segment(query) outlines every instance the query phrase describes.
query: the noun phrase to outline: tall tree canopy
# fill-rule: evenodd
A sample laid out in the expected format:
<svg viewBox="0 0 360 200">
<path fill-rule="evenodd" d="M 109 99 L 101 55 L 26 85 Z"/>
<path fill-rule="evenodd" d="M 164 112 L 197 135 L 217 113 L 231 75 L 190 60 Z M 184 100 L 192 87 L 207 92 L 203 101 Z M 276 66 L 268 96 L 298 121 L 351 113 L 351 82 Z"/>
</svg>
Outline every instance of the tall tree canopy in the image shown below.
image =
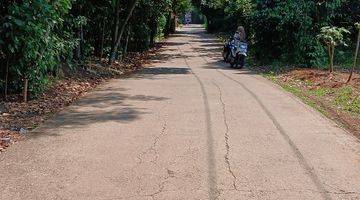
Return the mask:
<svg viewBox="0 0 360 200">
<path fill-rule="evenodd" d="M 92 0 L 1 0 L 0 6 L 0 91 L 8 92 L 7 88 L 11 88 L 10 92 L 15 92 L 26 89 L 32 94 L 36 94 L 44 90 L 50 74 L 55 74 L 60 66 L 75 66 L 82 63 L 91 57 L 103 58 L 107 57 L 110 63 L 125 56 L 128 51 L 143 51 L 154 45 L 155 40 L 165 34 L 171 33 L 174 29 L 176 21 L 176 16 L 181 15 L 190 9 L 190 0 L 106 0 L 100 1 Z"/>
<path fill-rule="evenodd" d="M 279 59 L 283 61 L 314 66 L 326 61 L 326 53 L 321 43 L 316 37 L 322 27 L 329 26 L 343 27 L 351 31 L 353 42 L 356 37 L 356 31 L 353 24 L 360 21 L 360 1 L 355 0 L 220 0 L 63 0 L 0 0 L 0 89 L 1 93 L 24 91 L 24 93 L 37 94 L 44 90 L 49 80 L 50 75 L 55 76 L 61 66 L 81 66 L 88 58 L 107 59 L 110 64 L 116 60 L 124 58 L 129 51 L 143 51 L 153 46 L 157 38 L 167 35 L 175 30 L 176 18 L 181 16 L 194 6 L 206 16 L 206 27 L 209 32 L 221 31 L 225 32 L 234 31 L 238 25 L 243 25 L 248 33 L 248 40 L 251 44 L 255 57 L 264 60 Z"/>
</svg>

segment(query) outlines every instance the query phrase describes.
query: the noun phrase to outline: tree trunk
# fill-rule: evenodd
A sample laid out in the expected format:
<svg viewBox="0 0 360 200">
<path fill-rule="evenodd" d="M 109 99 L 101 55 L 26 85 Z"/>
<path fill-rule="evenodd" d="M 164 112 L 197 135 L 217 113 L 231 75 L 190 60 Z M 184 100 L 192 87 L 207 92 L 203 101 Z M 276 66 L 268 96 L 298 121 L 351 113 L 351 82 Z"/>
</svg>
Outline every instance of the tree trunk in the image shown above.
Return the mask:
<svg viewBox="0 0 360 200">
<path fill-rule="evenodd" d="M 79 40 L 76 48 L 76 59 L 78 62 L 81 58 L 81 30 L 79 30 L 78 29 L 77 34 Z"/>
<path fill-rule="evenodd" d="M 357 58 L 359 50 L 360 36 L 360 31 L 359 29 L 358 35 L 356 48 L 355 53 L 353 65 L 348 79 L 346 83 L 349 83 L 351 80 L 357 64 Z"/>
<path fill-rule="evenodd" d="M 114 27 L 112 33 L 111 49 L 110 52 L 109 62 L 110 64 L 110 59 L 112 55 L 112 52 L 114 52 L 116 40 L 118 36 L 118 34 L 120 23 L 120 11 L 121 9 L 119 1 L 118 4 L 116 8 L 116 12 L 115 10 L 116 16 L 114 22 Z"/>
<path fill-rule="evenodd" d="M 105 18 L 103 18 L 101 23 L 100 24 L 97 28 L 96 33 L 92 34 L 94 35 L 94 56 L 101 59 L 101 54 L 102 48 L 104 37 L 104 22 Z"/>
<path fill-rule="evenodd" d="M 26 76 L 24 79 L 23 97 L 23 101 L 26 103 L 28 100 L 28 80 Z"/>
<path fill-rule="evenodd" d="M 99 54 L 100 60 L 101 60 L 103 56 L 104 41 L 105 39 L 105 27 L 106 23 L 104 22 L 106 22 L 105 18 L 103 19 L 102 30 L 101 40 L 100 49 L 100 56 Z"/>
<path fill-rule="evenodd" d="M 129 11 L 126 16 L 125 20 L 122 25 L 119 33 L 117 38 L 115 38 L 116 40 L 115 44 L 110 53 L 109 62 L 109 64 L 111 64 L 115 61 L 116 53 L 120 44 L 122 37 L 123 34 L 125 30 L 127 24 L 136 6 L 138 0 L 133 0 Z"/>
<path fill-rule="evenodd" d="M 83 25 L 81 25 L 80 30 L 80 59 L 83 60 L 84 56 L 84 34 Z"/>
<path fill-rule="evenodd" d="M 170 28 L 171 24 L 170 26 L 171 22 L 171 12 L 169 12 L 167 16 L 166 23 L 164 30 L 164 36 L 167 37 L 170 33 Z"/>
<path fill-rule="evenodd" d="M 157 33 L 157 23 L 155 18 L 152 18 L 150 21 L 150 26 L 151 30 L 150 35 L 150 47 L 153 47 L 155 45 L 155 41 Z"/>
<path fill-rule="evenodd" d="M 4 93 L 5 99 L 7 99 L 8 91 L 8 80 L 9 70 L 9 66 L 10 58 L 7 58 L 6 69 L 5 80 L 5 84 Z"/>
<path fill-rule="evenodd" d="M 131 27 L 129 24 L 128 29 L 128 31 L 126 39 L 125 44 L 124 50 L 122 58 L 123 59 L 127 56 L 127 52 L 129 40 L 131 32 Z"/>
<path fill-rule="evenodd" d="M 170 24 L 171 22 L 170 27 L 170 31 L 171 33 L 175 33 L 176 29 L 177 21 L 177 16 L 173 14 L 172 15 L 171 20 Z"/>
<path fill-rule="evenodd" d="M 331 72 L 330 70 L 331 74 L 334 70 L 334 60 L 335 46 L 333 43 L 331 46 L 332 50 L 331 48 Z"/>
<path fill-rule="evenodd" d="M 333 61 L 332 57 L 333 59 L 332 52 L 332 44 L 330 43 L 331 44 L 327 44 L 328 50 L 329 64 L 329 72 L 332 73 L 333 71 Z"/>
</svg>

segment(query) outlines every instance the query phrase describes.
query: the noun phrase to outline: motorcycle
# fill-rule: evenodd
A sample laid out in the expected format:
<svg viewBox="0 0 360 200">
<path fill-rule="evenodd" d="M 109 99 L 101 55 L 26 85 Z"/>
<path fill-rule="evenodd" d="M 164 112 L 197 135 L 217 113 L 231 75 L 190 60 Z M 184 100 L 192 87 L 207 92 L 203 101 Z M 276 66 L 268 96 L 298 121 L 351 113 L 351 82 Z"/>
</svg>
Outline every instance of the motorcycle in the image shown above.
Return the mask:
<svg viewBox="0 0 360 200">
<path fill-rule="evenodd" d="M 245 59 L 247 56 L 247 51 L 248 47 L 247 43 L 243 42 L 235 41 L 234 39 L 230 39 L 229 42 L 224 45 L 223 52 L 222 51 L 223 58 L 226 63 L 230 63 L 231 67 L 234 68 L 238 68 L 240 69 L 244 67 L 245 63 Z"/>
</svg>

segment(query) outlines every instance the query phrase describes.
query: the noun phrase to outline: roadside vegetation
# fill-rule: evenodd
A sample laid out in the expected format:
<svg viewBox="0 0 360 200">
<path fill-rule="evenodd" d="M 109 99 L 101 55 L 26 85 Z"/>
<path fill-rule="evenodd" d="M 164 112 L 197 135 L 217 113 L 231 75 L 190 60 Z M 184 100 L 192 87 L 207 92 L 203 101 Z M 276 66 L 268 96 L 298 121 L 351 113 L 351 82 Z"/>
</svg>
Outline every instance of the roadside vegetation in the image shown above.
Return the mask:
<svg viewBox="0 0 360 200">
<path fill-rule="evenodd" d="M 353 80 L 349 84 L 344 83 L 348 77 L 348 72 L 334 71 L 329 81 L 328 71 L 308 68 L 292 68 L 285 69 L 284 67 L 281 71 L 277 71 L 277 67 L 268 67 L 263 66 L 261 67 L 257 66 L 250 69 L 257 71 L 265 77 L 281 86 L 285 90 L 292 93 L 301 99 L 306 103 L 322 113 L 322 114 L 338 123 L 341 126 L 351 132 L 360 139 L 360 74 L 354 74 Z"/>
<path fill-rule="evenodd" d="M 0 7 L 0 150 L 19 138 L 18 133 L 25 133 L 84 94 L 109 78 L 118 76 L 139 69 L 146 62 L 148 54 L 154 51 L 159 46 L 155 43 L 175 31 L 177 19 L 191 8 L 191 0 L 107 0 L 103 1 L 87 0 L 0 0 Z"/>
<path fill-rule="evenodd" d="M 328 1 L 316 0 L 306 1 L 290 0 L 286 1 L 268 0 L 205 0 L 207 1 L 194 0 L 196 5 L 201 8 L 202 12 L 206 17 L 206 27 L 209 32 L 220 33 L 224 35 L 232 35 L 239 25 L 244 26 L 247 33 L 247 39 L 250 44 L 253 62 L 257 64 L 267 64 L 275 62 L 306 67 L 313 67 L 327 69 L 329 65 L 328 50 L 327 45 L 337 47 L 334 51 L 334 65 L 341 68 L 351 68 L 358 32 L 356 23 L 360 21 L 360 2 L 356 0 L 332 0 Z"/>
<path fill-rule="evenodd" d="M 115 0 L 98 1 L 68 0 L 26 0 L 22 1 L 12 0 L 2 0 L 0 4 L 0 85 L 1 96 L 6 97 L 13 94 L 21 94 L 24 101 L 35 98 L 47 89 L 53 78 L 59 76 L 64 69 L 84 68 L 89 60 L 107 61 L 111 65 L 124 59 L 131 52 L 144 52 L 155 45 L 156 40 L 175 31 L 176 19 L 190 8 L 190 0 L 175 1 L 167 0 L 135 0 L 131 1 Z"/>
</svg>

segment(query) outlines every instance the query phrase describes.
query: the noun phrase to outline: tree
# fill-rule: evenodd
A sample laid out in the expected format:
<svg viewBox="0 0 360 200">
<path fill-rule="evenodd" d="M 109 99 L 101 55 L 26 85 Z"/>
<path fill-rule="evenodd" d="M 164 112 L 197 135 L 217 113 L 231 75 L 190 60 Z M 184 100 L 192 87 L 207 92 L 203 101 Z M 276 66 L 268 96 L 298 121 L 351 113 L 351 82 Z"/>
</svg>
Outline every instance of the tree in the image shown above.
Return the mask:
<svg viewBox="0 0 360 200">
<path fill-rule="evenodd" d="M 318 39 L 322 41 L 327 47 L 328 51 L 329 63 L 329 70 L 331 74 L 334 70 L 334 59 L 335 47 L 341 44 L 344 44 L 344 33 L 350 33 L 347 29 L 343 28 L 333 27 L 326 26 L 321 28 L 321 32 L 318 36 Z"/>
<path fill-rule="evenodd" d="M 357 58 L 359 49 L 360 37 L 360 23 L 358 22 L 359 23 L 355 23 L 356 30 L 358 31 L 357 42 L 356 49 L 355 51 L 353 64 L 352 68 L 350 72 L 349 78 L 348 78 L 347 82 L 348 84 L 351 80 L 357 64 Z"/>
<path fill-rule="evenodd" d="M 122 38 L 124 32 L 127 24 L 135 8 L 138 1 L 139 0 L 131 0 L 129 4 L 129 8 L 126 14 L 125 20 L 122 23 L 121 28 L 119 24 L 120 22 L 120 17 L 121 5 L 120 1 L 117 2 L 116 11 L 115 16 L 116 14 L 115 20 L 114 33 L 112 46 L 109 57 L 109 62 L 110 64 L 114 62 L 116 57 L 116 54 Z M 119 31 L 120 29 L 120 33 Z"/>
<path fill-rule="evenodd" d="M 23 83 L 23 96 L 25 103 L 28 99 L 28 90 L 33 91 L 44 89 L 40 86 L 48 80 L 43 75 L 49 70 L 51 70 L 58 66 L 60 59 L 59 61 L 58 54 L 64 50 L 64 44 L 60 37 L 54 31 L 56 26 L 61 26 L 64 15 L 68 12 L 71 7 L 71 0 L 55 0 L 50 2 L 45 0 L 25 0 L 20 3 L 15 2 L 8 7 L 10 15 L 6 16 L 4 24 L 8 29 L 5 38 L 6 42 L 5 51 L 10 53 L 7 59 L 12 59 L 7 62 L 7 73 L 10 70 L 20 76 Z"/>
<path fill-rule="evenodd" d="M 168 24 L 167 13 L 180 13 L 189 0 L 135 0 L 131 1 L 121 0 L 106 0 L 102 1 L 92 0 L 26 0 L 22 1 L 12 0 L 2 0 L 0 4 L 0 75 L 0 86 L 1 94 L 16 93 L 22 92 L 26 101 L 29 93 L 32 98 L 43 91 L 51 80 L 51 76 L 56 76 L 59 67 L 69 67 L 73 69 L 84 64 L 86 60 L 96 57 L 101 59 L 105 54 L 112 63 L 121 51 L 124 57 L 128 51 L 141 51 L 153 46 L 157 38 L 166 31 L 165 24 Z M 132 17 L 135 12 L 137 17 Z"/>
<path fill-rule="evenodd" d="M 0 94 L 5 96 L 9 94 L 22 92 L 27 101 L 27 93 L 32 98 L 46 89 L 48 84 L 61 68 L 66 68 L 76 69 L 83 66 L 87 60 L 100 60 L 106 56 L 110 64 L 118 58 L 122 59 L 129 52 L 137 52 L 147 50 L 160 38 L 174 32 L 176 27 L 177 17 L 182 16 L 194 6 L 206 16 L 206 27 L 209 32 L 224 32 L 232 34 L 238 25 L 244 26 L 247 32 L 248 40 L 252 47 L 252 55 L 263 62 L 271 62 L 275 59 L 293 64 L 317 66 L 323 65 L 326 55 L 320 42 L 316 37 L 322 27 L 330 25 L 348 27 L 360 20 L 358 10 L 360 3 L 356 0 L 333 0 L 329 1 L 309 0 L 288 0 L 284 1 L 274 0 L 107 0 L 100 1 L 95 0 L 0 0 Z"/>
</svg>

